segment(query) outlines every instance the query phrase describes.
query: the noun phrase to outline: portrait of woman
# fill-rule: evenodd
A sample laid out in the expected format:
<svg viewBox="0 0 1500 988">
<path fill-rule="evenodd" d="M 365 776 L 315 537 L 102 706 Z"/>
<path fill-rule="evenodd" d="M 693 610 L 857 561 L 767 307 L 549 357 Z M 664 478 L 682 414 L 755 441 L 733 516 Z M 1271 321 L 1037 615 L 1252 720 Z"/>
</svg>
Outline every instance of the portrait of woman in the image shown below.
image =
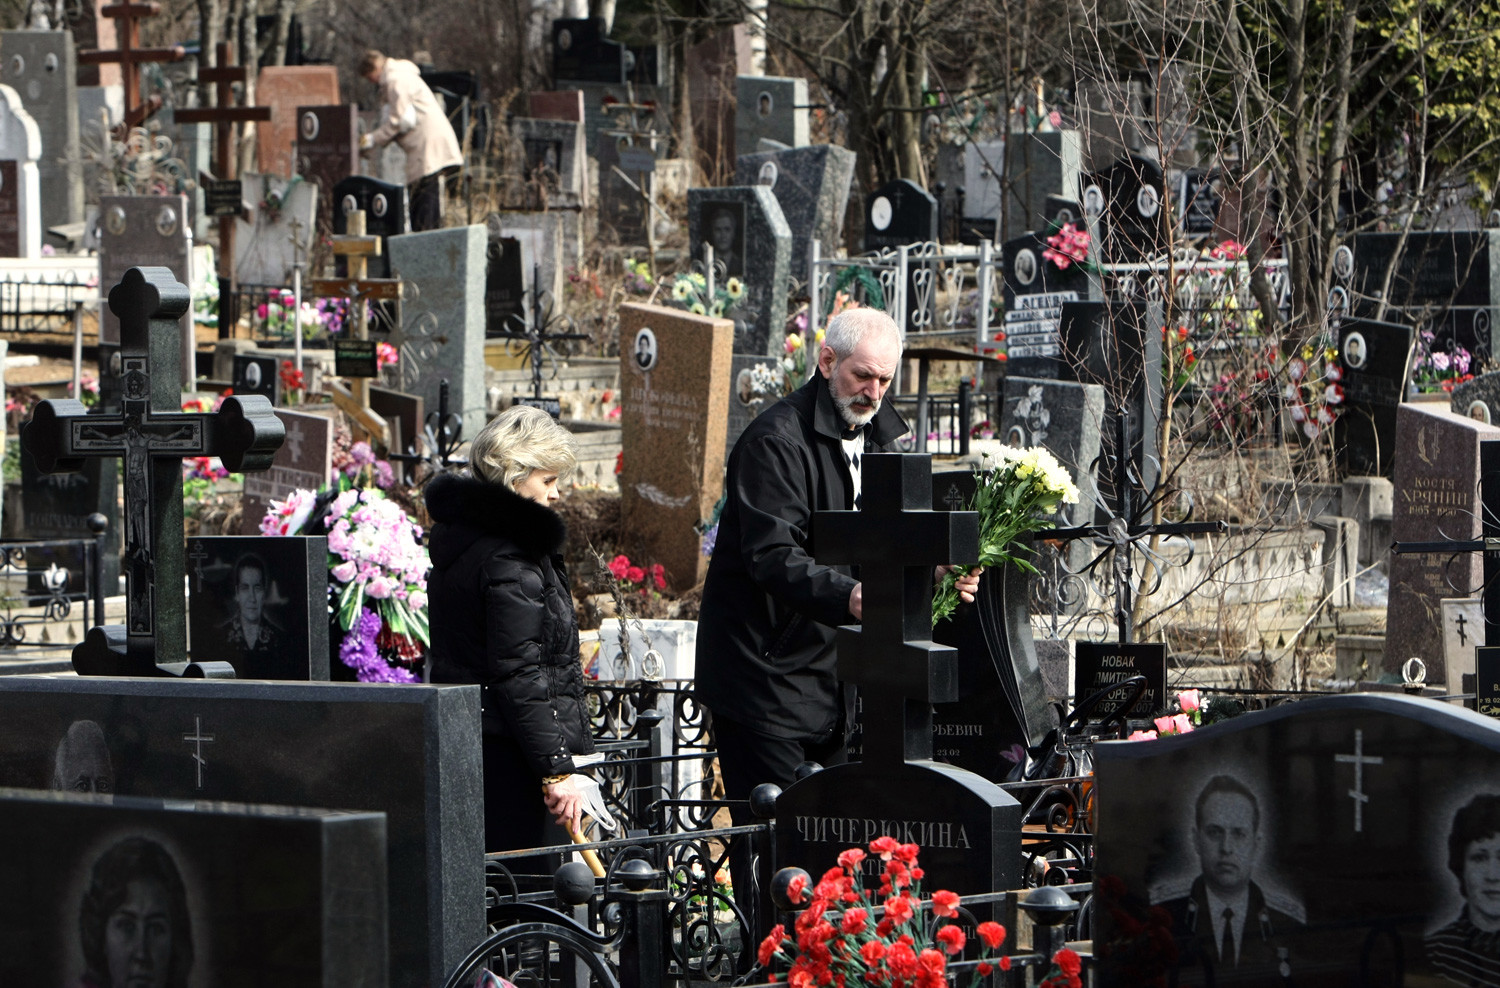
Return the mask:
<svg viewBox="0 0 1500 988">
<path fill-rule="evenodd" d="M 703 237 L 714 248 L 714 258 L 716 265 L 721 265 L 725 277 L 743 277 L 744 239 L 744 206 L 740 203 L 708 203 L 703 206 L 704 228 Z"/>
<path fill-rule="evenodd" d="M 1478 794 L 1455 813 L 1448 838 L 1447 865 L 1457 882 L 1463 905 L 1455 918 L 1426 935 L 1424 942 L 1427 957 L 1436 973 L 1460 985 L 1500 987 L 1500 795 Z"/>
<path fill-rule="evenodd" d="M 468 475 L 442 474 L 429 483 L 425 497 L 431 517 L 429 597 L 431 682 L 480 684 L 486 851 L 542 847 L 548 813 L 573 833 L 579 830 L 583 796 L 573 757 L 594 752 L 584 697 L 577 626 L 564 559 L 565 525 L 552 506 L 560 499 L 559 483 L 576 465 L 573 436 L 541 409 L 515 405 L 491 421 L 471 442 Z"/>
<path fill-rule="evenodd" d="M 79 935 L 87 970 L 82 983 L 93 988 L 186 988 L 194 958 L 193 941 L 184 885 L 175 861 L 161 845 L 144 837 L 129 837 L 113 845 L 95 862 L 79 911 Z"/>
</svg>

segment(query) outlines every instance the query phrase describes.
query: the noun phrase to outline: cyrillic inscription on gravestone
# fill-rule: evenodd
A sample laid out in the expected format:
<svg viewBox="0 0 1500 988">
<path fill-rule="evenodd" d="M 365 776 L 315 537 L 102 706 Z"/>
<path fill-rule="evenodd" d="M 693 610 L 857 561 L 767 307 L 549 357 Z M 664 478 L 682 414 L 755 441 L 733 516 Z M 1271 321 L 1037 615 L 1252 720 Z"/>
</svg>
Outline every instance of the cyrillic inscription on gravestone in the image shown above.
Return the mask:
<svg viewBox="0 0 1500 988">
<path fill-rule="evenodd" d="M 1479 713 L 1491 717 L 1500 718 L 1500 647 L 1480 647 L 1475 650 L 1476 697 L 1477 703 L 1476 708 Z"/>
<path fill-rule="evenodd" d="M 1079 641 L 1076 645 L 1075 681 L 1077 685 L 1076 694 L 1079 699 L 1137 676 L 1146 676 L 1147 682 L 1146 691 L 1135 708 L 1136 715 L 1154 714 L 1164 708 L 1166 697 L 1166 646 L 1159 643 L 1103 643 Z M 1126 695 L 1122 692 L 1107 696 L 1096 709 L 1101 718 L 1115 713 L 1123 704 Z"/>
</svg>

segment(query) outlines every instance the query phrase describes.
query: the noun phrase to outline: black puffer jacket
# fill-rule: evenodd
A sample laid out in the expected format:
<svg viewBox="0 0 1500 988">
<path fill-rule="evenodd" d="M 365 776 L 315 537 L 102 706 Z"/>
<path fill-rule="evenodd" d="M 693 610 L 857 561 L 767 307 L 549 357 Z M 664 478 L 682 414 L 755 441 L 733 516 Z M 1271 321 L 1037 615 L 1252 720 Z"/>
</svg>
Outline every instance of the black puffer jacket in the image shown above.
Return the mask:
<svg viewBox="0 0 1500 988">
<path fill-rule="evenodd" d="M 436 683 L 475 683 L 483 685 L 483 729 L 516 738 L 539 777 L 574 771 L 572 755 L 594 751 L 584 701 L 577 626 L 561 554 L 567 531 L 559 515 L 501 485 L 473 478 L 441 474 L 429 484 L 424 498 L 434 523 L 428 543 L 433 566 L 429 581 L 431 680 Z"/>
</svg>

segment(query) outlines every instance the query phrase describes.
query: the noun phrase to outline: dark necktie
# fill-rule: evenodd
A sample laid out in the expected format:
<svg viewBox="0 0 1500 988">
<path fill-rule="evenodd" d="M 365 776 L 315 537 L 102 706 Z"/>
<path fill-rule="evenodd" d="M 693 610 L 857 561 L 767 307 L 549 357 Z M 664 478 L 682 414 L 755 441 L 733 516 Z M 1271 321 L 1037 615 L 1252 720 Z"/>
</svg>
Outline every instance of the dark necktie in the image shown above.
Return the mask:
<svg viewBox="0 0 1500 988">
<path fill-rule="evenodd" d="M 1223 930 L 1220 948 L 1220 960 L 1227 965 L 1232 965 L 1234 961 L 1233 918 L 1234 914 L 1232 908 L 1226 907 L 1223 912 Z"/>
</svg>

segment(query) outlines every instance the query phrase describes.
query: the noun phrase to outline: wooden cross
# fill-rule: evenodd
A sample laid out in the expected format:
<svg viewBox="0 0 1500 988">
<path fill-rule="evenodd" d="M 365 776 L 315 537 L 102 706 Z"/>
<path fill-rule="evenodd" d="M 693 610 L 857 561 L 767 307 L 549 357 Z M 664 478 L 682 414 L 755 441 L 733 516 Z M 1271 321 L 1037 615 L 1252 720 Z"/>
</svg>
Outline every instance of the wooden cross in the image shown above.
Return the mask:
<svg viewBox="0 0 1500 988">
<path fill-rule="evenodd" d="M 78 64 L 96 64 L 119 63 L 123 79 L 125 111 L 123 126 L 127 131 L 142 122 L 161 106 L 160 96 L 154 96 L 148 106 L 140 103 L 139 66 L 143 64 L 181 61 L 186 55 L 181 45 L 167 48 L 141 48 L 139 20 L 160 14 L 161 6 L 159 2 L 127 2 L 108 4 L 99 10 L 100 15 L 116 21 L 120 48 L 113 50 L 90 49 L 77 52 Z"/>
<path fill-rule="evenodd" d="M 353 339 L 368 340 L 367 300 L 401 300 L 403 281 L 398 278 L 380 279 L 367 277 L 369 257 L 382 255 L 382 239 L 378 236 L 366 235 L 366 215 L 362 209 L 347 213 L 347 234 L 332 236 L 332 248 L 335 255 L 347 257 L 348 277 L 312 279 L 309 294 L 314 297 L 336 297 L 348 299 L 354 314 Z M 335 403 L 352 415 L 366 431 L 383 443 L 389 441 L 385 422 L 370 411 L 368 378 L 354 378 L 350 392 L 342 394 L 336 385 L 333 391 Z"/>
<path fill-rule="evenodd" d="M 245 67 L 235 66 L 232 45 L 220 41 L 216 48 L 216 66 L 198 70 L 199 83 L 211 83 L 215 86 L 216 106 L 212 108 L 177 110 L 174 119 L 181 124 L 210 123 L 215 126 L 215 177 L 226 182 L 237 178 L 235 127 L 241 123 L 270 121 L 272 113 L 271 107 L 234 106 L 234 84 L 246 82 L 248 73 Z M 235 255 L 234 240 L 236 215 L 220 215 L 217 220 L 219 239 L 218 259 L 220 288 L 220 313 L 218 335 L 220 339 L 232 338 L 238 319 L 238 302 L 234 274 Z"/>
<path fill-rule="evenodd" d="M 931 458 L 928 454 L 867 454 L 861 462 L 862 510 L 816 513 L 813 524 L 815 555 L 819 563 L 858 564 L 863 596 L 863 625 L 840 627 L 836 637 L 839 679 L 860 687 L 865 722 L 862 762 L 883 764 L 932 759 L 932 704 L 958 700 L 957 649 L 931 642 L 931 609 L 934 566 L 979 557 L 979 515 L 974 512 L 931 511 Z"/>
<path fill-rule="evenodd" d="M 170 666 L 185 662 L 184 558 L 181 461 L 183 457 L 218 456 L 230 471 L 267 470 L 286 433 L 268 400 L 260 396 L 229 396 L 214 414 L 181 413 L 181 385 L 177 373 L 151 374 L 152 369 L 179 367 L 180 319 L 191 303 L 190 292 L 164 267 L 132 267 L 109 293 L 109 307 L 120 318 L 121 397 L 118 411 L 93 415 L 76 399 L 40 401 L 22 435 L 22 443 L 43 473 L 77 471 L 92 457 L 123 457 L 127 626 L 93 633 L 73 651 L 74 669 L 82 675 L 176 675 Z"/>
</svg>

